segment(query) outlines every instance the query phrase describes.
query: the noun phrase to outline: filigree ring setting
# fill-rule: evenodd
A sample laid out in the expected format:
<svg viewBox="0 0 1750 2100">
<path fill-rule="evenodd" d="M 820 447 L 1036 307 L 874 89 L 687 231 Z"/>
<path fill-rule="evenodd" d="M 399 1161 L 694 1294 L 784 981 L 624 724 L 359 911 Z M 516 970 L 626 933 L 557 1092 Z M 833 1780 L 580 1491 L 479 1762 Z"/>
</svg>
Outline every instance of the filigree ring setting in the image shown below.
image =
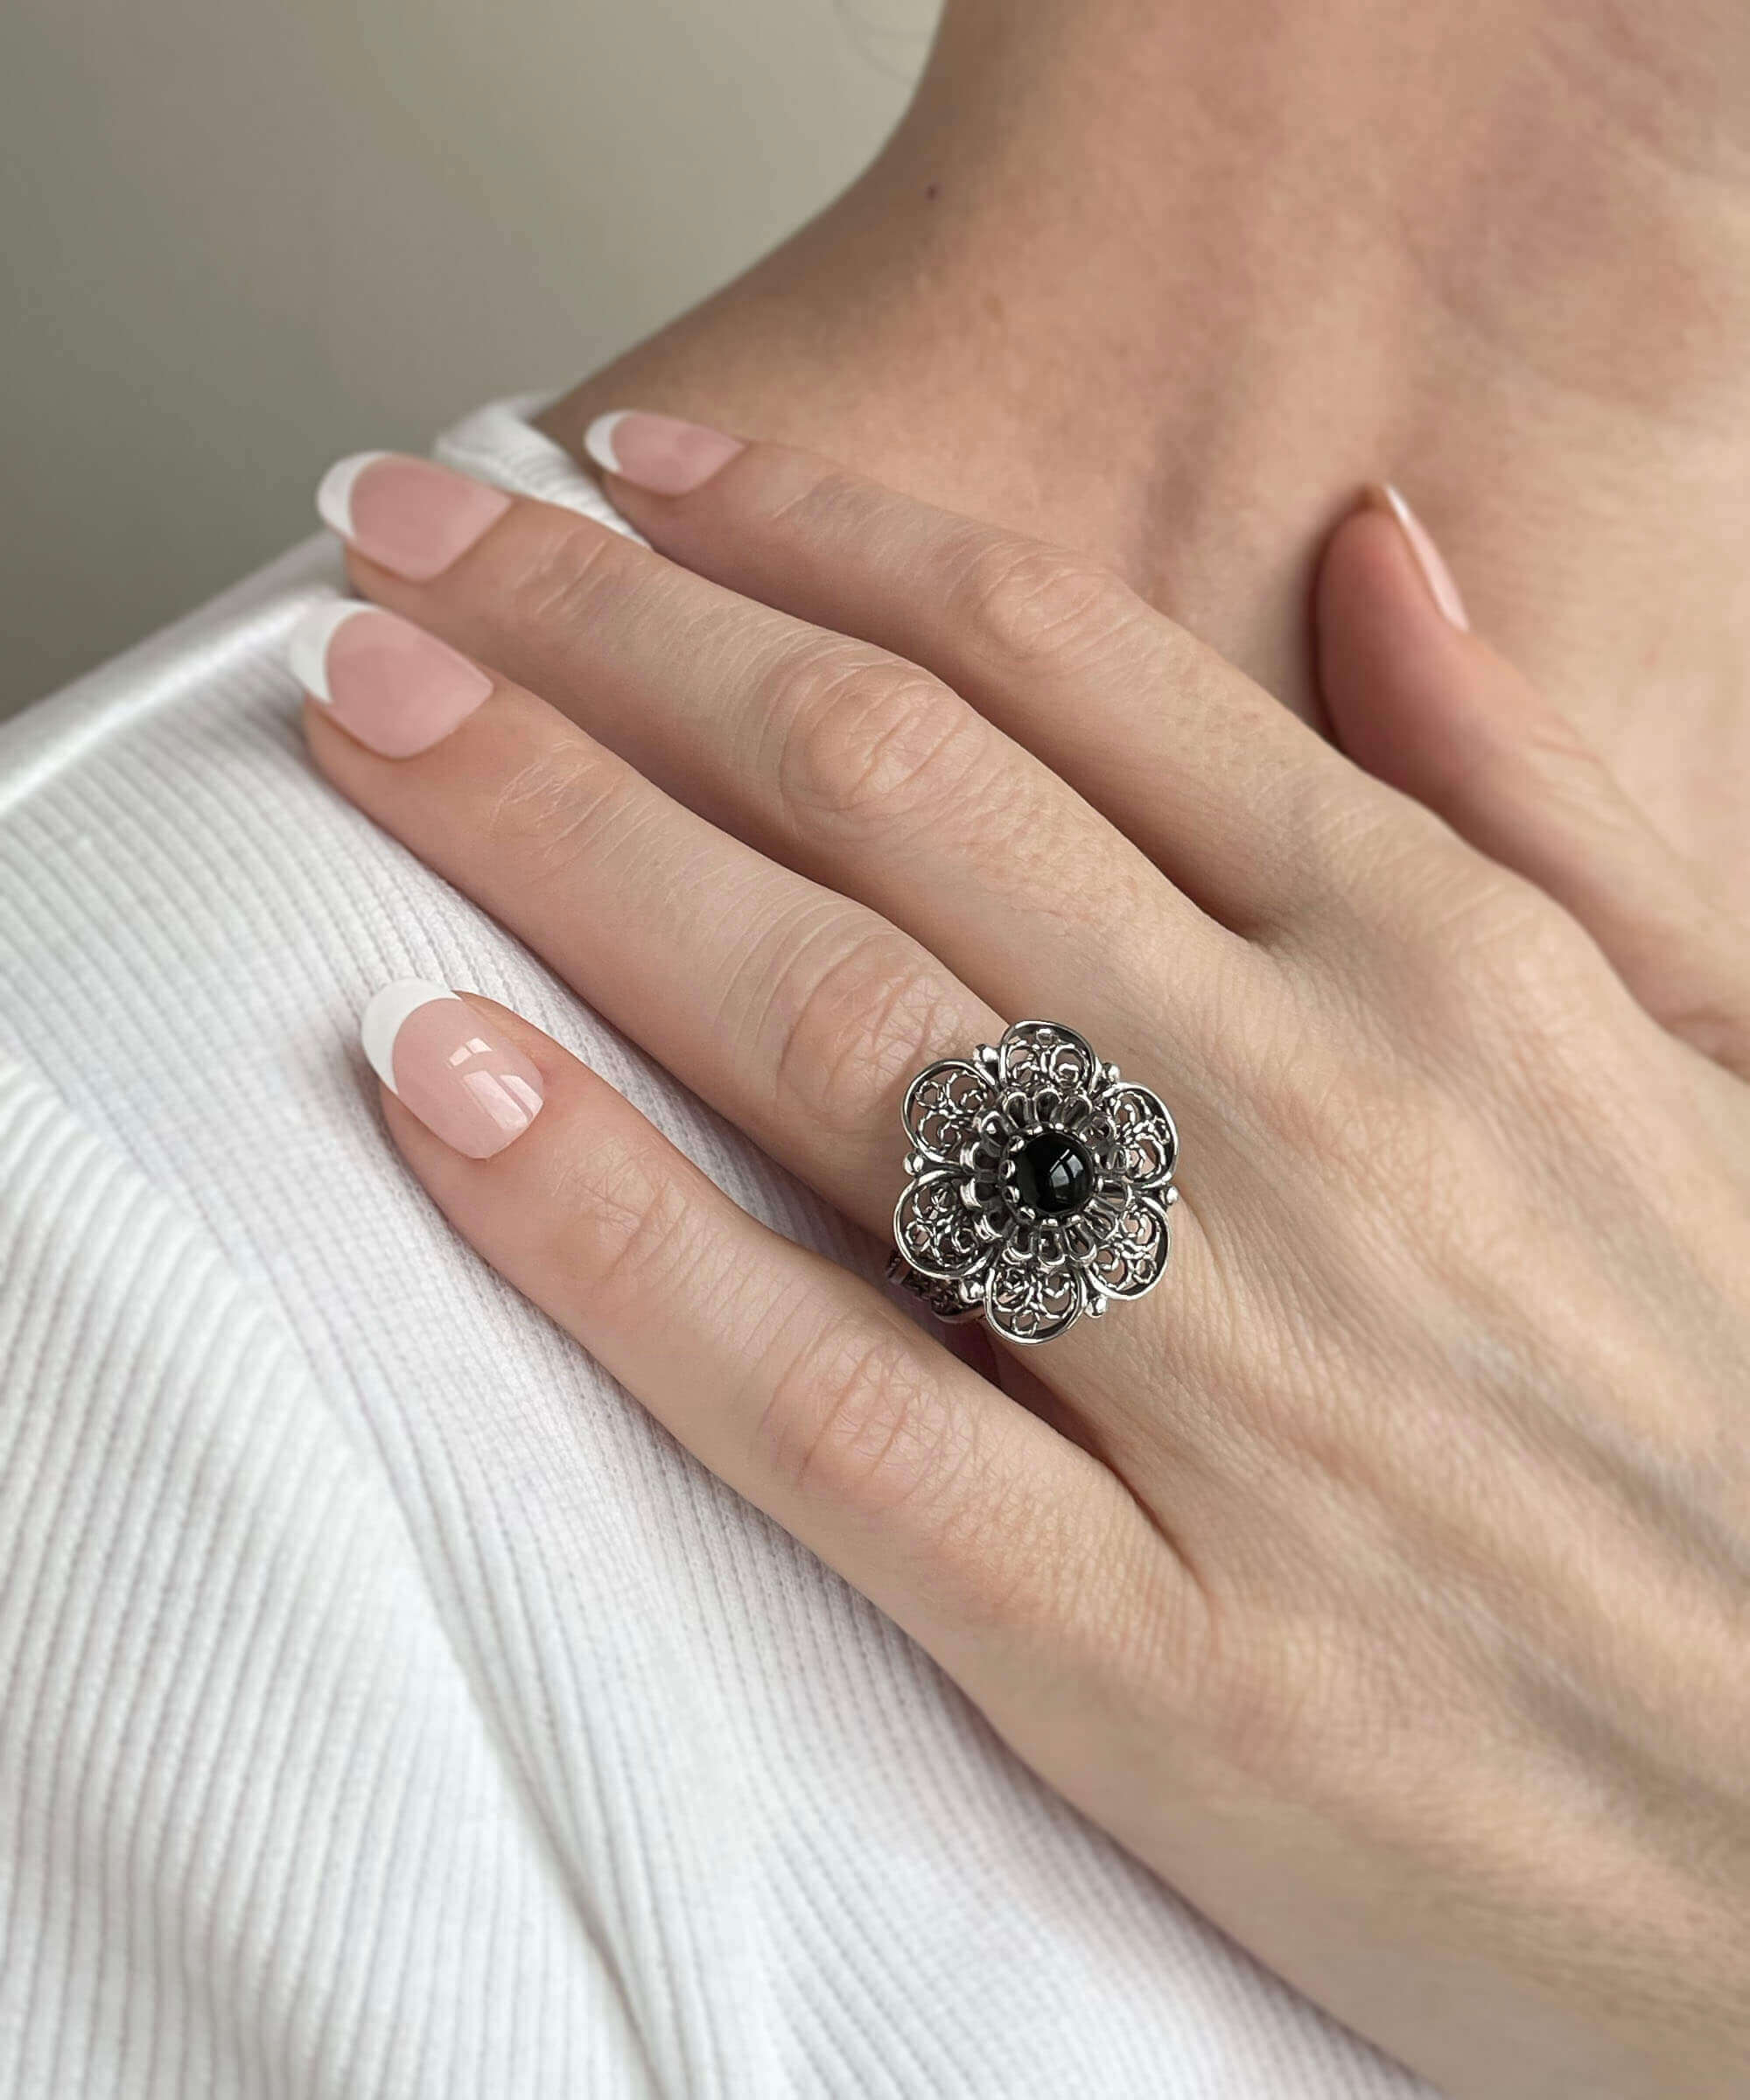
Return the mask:
<svg viewBox="0 0 1750 2100">
<path fill-rule="evenodd" d="M 1028 1346 L 1057 1338 L 1084 1315 L 1100 1316 L 1111 1300 L 1140 1298 L 1160 1280 L 1169 1257 L 1178 1136 L 1167 1107 L 1147 1088 L 1124 1081 L 1116 1064 L 1101 1061 L 1081 1034 L 1060 1023 L 1026 1019 L 1011 1026 L 998 1046 L 979 1046 L 971 1058 L 938 1060 L 917 1074 L 905 1095 L 901 1117 L 911 1148 L 904 1162 L 908 1181 L 894 1211 L 895 1252 L 888 1270 L 945 1320 L 983 1319 L 1004 1339 Z"/>
</svg>

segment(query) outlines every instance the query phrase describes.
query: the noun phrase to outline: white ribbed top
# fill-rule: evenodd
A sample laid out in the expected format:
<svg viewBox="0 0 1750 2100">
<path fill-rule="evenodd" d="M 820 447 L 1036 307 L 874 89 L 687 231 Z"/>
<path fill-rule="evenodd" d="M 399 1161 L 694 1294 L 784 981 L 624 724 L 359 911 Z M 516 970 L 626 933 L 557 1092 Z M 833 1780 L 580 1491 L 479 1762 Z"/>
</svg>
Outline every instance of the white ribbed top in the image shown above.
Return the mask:
<svg viewBox="0 0 1750 2100">
<path fill-rule="evenodd" d="M 608 1380 L 458 1244 L 387 1145 L 357 1040 L 359 1010 L 386 980 L 411 976 L 484 990 L 566 1039 L 760 1217 L 850 1260 L 866 1256 L 817 1204 L 582 1007 L 520 947 L 331 793 L 305 762 L 281 644 L 298 616 L 341 581 L 332 544 L 318 539 L 0 732 L 0 2094 L 10 2096 L 1148 2096 L 1150 2100 L 1396 2100 L 1423 2089 L 1272 1981 L 1030 1778 L 922 1655 L 844 1584 L 696 1466 Z M 471 417 L 441 447 L 454 463 L 616 522 L 597 490 L 507 404 Z"/>
</svg>

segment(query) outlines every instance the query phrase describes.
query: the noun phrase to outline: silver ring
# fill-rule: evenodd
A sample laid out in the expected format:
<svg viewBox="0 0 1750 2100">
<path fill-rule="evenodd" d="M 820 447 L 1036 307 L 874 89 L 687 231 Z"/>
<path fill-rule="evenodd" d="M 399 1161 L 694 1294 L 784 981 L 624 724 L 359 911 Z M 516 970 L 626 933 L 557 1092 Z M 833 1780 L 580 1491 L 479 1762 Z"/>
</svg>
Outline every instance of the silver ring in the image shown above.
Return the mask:
<svg viewBox="0 0 1750 2100">
<path fill-rule="evenodd" d="M 1012 1343 L 1037 1344 L 1062 1335 L 1083 1315 L 1100 1316 L 1110 1300 L 1140 1298 L 1158 1283 L 1169 1259 L 1178 1136 L 1167 1107 L 1147 1088 L 1123 1082 L 1116 1064 L 1101 1062 L 1082 1036 L 1060 1024 L 1031 1019 L 1012 1024 L 997 1046 L 978 1046 L 971 1060 L 941 1060 L 916 1074 L 905 1095 L 901 1119 L 912 1148 L 904 1163 L 908 1182 L 895 1208 L 890 1277 L 914 1292 L 943 1320 L 982 1319 Z"/>
</svg>

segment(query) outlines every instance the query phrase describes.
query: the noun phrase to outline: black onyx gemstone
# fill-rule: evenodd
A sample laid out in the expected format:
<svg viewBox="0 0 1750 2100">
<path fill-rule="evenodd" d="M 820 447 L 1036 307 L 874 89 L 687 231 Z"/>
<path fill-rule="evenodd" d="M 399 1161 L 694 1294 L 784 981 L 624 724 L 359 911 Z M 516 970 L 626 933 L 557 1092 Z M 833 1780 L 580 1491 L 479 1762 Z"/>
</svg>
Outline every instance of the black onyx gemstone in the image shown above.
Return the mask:
<svg viewBox="0 0 1750 2100">
<path fill-rule="evenodd" d="M 1026 1140 L 1014 1156 L 1016 1190 L 1021 1202 L 1040 1214 L 1057 1216 L 1079 1208 L 1093 1193 L 1094 1175 L 1089 1154 L 1073 1138 L 1058 1132 L 1041 1132 Z"/>
</svg>

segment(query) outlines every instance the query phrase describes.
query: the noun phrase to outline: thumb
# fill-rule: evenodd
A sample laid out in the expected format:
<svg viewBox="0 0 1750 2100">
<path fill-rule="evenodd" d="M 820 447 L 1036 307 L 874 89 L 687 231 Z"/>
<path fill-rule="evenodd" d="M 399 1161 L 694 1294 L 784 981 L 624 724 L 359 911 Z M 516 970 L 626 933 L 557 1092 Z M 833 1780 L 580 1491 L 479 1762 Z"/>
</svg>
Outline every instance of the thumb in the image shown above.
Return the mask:
<svg viewBox="0 0 1750 2100">
<path fill-rule="evenodd" d="M 1656 829 L 1567 717 L 1469 629 L 1455 584 L 1427 532 L 1396 491 L 1376 486 L 1331 536 L 1315 590 L 1319 668 L 1325 704 L 1341 746 L 1362 767 L 1430 807 L 1478 850 L 1544 888 L 1589 931 L 1641 1004 L 1674 1033 L 1741 1074 L 1750 1075 L 1750 931 L 1708 897 L 1699 874 Z"/>
</svg>

